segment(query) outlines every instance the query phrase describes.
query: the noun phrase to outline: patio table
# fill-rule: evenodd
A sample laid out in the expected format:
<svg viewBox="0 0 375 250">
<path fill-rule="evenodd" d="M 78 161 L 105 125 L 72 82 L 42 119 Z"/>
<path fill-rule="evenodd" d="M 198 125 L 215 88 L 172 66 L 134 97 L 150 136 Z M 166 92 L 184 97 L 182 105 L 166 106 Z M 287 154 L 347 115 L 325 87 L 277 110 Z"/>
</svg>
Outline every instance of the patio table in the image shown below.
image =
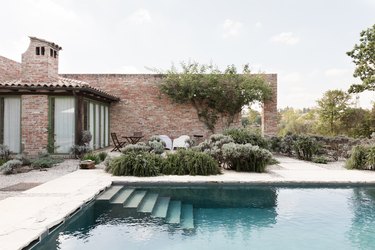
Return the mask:
<svg viewBox="0 0 375 250">
<path fill-rule="evenodd" d="M 131 144 L 135 144 L 139 142 L 143 137 L 144 136 L 123 136 L 123 138 L 124 138 Z"/>
</svg>

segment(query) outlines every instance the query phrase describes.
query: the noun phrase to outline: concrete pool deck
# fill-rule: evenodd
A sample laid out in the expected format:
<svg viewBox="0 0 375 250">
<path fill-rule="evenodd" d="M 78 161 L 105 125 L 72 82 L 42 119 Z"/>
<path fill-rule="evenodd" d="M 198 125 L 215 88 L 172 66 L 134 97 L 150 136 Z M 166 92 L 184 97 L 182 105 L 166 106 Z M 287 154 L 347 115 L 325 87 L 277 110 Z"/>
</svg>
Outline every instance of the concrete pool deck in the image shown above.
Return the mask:
<svg viewBox="0 0 375 250">
<path fill-rule="evenodd" d="M 102 169 L 88 170 L 78 170 L 23 192 L 18 196 L 5 199 L 0 201 L 0 245 L 2 250 L 10 250 L 21 249 L 45 236 L 56 227 L 68 219 L 93 199 L 102 191 L 114 183 L 133 184 L 182 184 L 186 185 L 193 184 L 246 184 L 269 185 L 311 184 L 322 185 L 375 185 L 375 171 L 346 170 L 341 167 L 329 167 L 285 157 L 277 157 L 280 163 L 270 167 L 266 173 L 241 173 L 224 170 L 224 174 L 215 176 L 164 176 L 140 178 L 136 177 L 115 177 L 105 173 Z"/>
</svg>

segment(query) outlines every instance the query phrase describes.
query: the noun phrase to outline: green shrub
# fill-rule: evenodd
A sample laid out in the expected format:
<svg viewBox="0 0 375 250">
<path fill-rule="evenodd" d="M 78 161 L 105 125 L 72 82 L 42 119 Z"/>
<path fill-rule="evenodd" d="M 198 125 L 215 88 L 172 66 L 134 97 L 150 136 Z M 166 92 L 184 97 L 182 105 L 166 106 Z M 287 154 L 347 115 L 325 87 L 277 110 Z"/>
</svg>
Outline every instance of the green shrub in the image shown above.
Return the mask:
<svg viewBox="0 0 375 250">
<path fill-rule="evenodd" d="M 9 160 L 1 159 L 0 160 L 0 167 L 5 163 Z"/>
<path fill-rule="evenodd" d="M 287 154 L 285 155 L 292 156 L 293 154 L 294 148 L 294 144 L 297 139 L 297 136 L 289 133 L 288 134 L 284 136 L 281 140 L 280 149 L 280 153 Z"/>
<path fill-rule="evenodd" d="M 314 157 L 312 160 L 312 162 L 322 164 L 326 164 L 328 163 L 328 159 L 326 157 L 322 156 L 317 156 L 319 157 Z"/>
<path fill-rule="evenodd" d="M 270 150 L 274 152 L 279 152 L 277 153 L 281 152 L 281 142 L 282 142 L 281 138 L 280 138 L 276 136 L 273 136 L 269 138 L 269 142 L 268 142 Z"/>
<path fill-rule="evenodd" d="M 150 148 L 150 152 L 157 154 L 161 154 L 164 153 L 165 146 L 166 146 L 165 142 L 162 140 L 157 136 L 153 136 L 148 140 L 147 144 Z"/>
<path fill-rule="evenodd" d="M 220 173 L 220 169 L 218 164 L 213 157 L 205 153 L 189 149 L 181 149 L 174 153 L 168 154 L 161 169 L 161 173 L 168 175 L 214 175 Z"/>
<path fill-rule="evenodd" d="M 63 162 L 63 159 L 59 157 L 53 157 L 51 156 L 47 153 L 41 153 L 43 154 L 39 154 L 38 158 L 31 160 L 31 166 L 34 168 L 50 168 L 54 166 L 56 164 Z"/>
<path fill-rule="evenodd" d="M 14 158 L 14 159 L 19 160 L 22 162 L 22 165 L 30 165 L 31 163 L 30 159 L 25 155 L 23 154 L 17 154 Z"/>
<path fill-rule="evenodd" d="M 116 176 L 156 176 L 160 173 L 160 169 L 163 163 L 163 159 L 158 155 L 152 153 L 142 152 L 138 153 L 129 151 L 125 153 L 118 157 L 114 158 L 109 162 L 108 167 L 106 167 L 106 171 Z"/>
<path fill-rule="evenodd" d="M 371 147 L 370 147 L 367 153 L 367 165 L 368 165 L 370 169 L 375 170 L 375 146 Z"/>
<path fill-rule="evenodd" d="M 73 145 L 70 150 L 70 154 L 74 156 L 76 159 L 80 159 L 86 154 L 92 151 L 92 148 L 87 144 L 83 145 Z"/>
<path fill-rule="evenodd" d="M 151 148 L 144 143 L 142 142 L 135 144 L 131 144 L 127 145 L 123 148 L 121 152 L 124 154 L 131 153 L 131 152 L 138 153 L 150 152 L 151 150 Z"/>
<path fill-rule="evenodd" d="M 268 150 L 260 148 L 259 146 L 254 146 L 250 144 L 240 144 L 231 143 L 223 145 L 222 150 L 225 161 L 229 168 L 237 171 L 252 172 L 264 172 L 266 165 L 270 162 L 272 158 L 272 154 Z"/>
<path fill-rule="evenodd" d="M 92 152 L 88 152 L 90 153 L 87 153 L 84 155 L 83 156 L 81 159 L 82 160 L 90 160 L 95 162 L 95 164 L 99 164 L 101 161 L 100 156 L 99 158 L 99 154 L 96 154 Z"/>
<path fill-rule="evenodd" d="M 346 162 L 346 168 L 351 169 L 366 169 L 367 161 L 367 148 L 364 146 L 358 145 L 354 147 L 353 146 L 350 157 Z"/>
<path fill-rule="evenodd" d="M 268 149 L 269 148 L 268 141 L 263 137 L 259 134 L 255 134 L 244 128 L 231 128 L 233 129 L 229 129 L 225 130 L 223 134 L 232 137 L 235 143 L 240 144 L 249 144 L 256 145 L 262 148 Z"/>
<path fill-rule="evenodd" d="M 272 157 L 268 163 L 268 165 L 273 165 L 281 163 L 276 159 Z"/>
<path fill-rule="evenodd" d="M 18 168 L 22 166 L 22 162 L 19 160 L 9 160 L 1 166 L 0 167 L 0 172 L 1 172 L 6 175 L 7 175 L 11 174 L 16 173 L 17 169 Z"/>
<path fill-rule="evenodd" d="M 9 160 L 10 158 L 11 150 L 10 152 L 9 148 L 5 145 L 0 144 L 0 159 Z"/>
<path fill-rule="evenodd" d="M 99 158 L 102 163 L 106 158 L 107 158 L 108 154 L 107 152 L 99 152 L 98 155 Z"/>
<path fill-rule="evenodd" d="M 299 136 L 295 142 L 294 143 L 294 150 L 298 158 L 304 160 L 311 161 L 313 156 L 317 153 L 319 149 L 319 145 L 317 141 L 313 138 L 308 136 Z"/>
<path fill-rule="evenodd" d="M 92 139 L 92 135 L 90 131 L 88 130 L 84 130 L 83 132 L 82 130 L 81 137 L 81 144 L 84 145 L 88 145 Z"/>
<path fill-rule="evenodd" d="M 197 146 L 193 148 L 197 150 L 208 154 L 218 161 L 220 165 L 222 163 L 223 163 L 224 159 L 223 157 L 221 148 L 226 144 L 233 142 L 234 142 L 233 138 L 229 136 L 226 136 L 222 134 L 213 134 L 206 140 L 201 143 Z"/>
</svg>

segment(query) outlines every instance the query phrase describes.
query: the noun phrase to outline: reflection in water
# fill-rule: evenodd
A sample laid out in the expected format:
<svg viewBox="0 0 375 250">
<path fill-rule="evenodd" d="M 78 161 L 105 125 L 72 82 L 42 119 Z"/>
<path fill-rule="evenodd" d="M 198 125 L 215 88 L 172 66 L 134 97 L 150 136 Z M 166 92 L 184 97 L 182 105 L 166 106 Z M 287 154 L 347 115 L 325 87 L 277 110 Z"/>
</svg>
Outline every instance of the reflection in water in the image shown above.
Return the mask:
<svg viewBox="0 0 375 250">
<path fill-rule="evenodd" d="M 348 233 L 348 237 L 352 240 L 354 246 L 356 246 L 360 249 L 374 249 L 375 247 L 374 236 L 375 238 L 375 188 L 358 188 L 353 191 L 353 196 L 351 200 L 351 204 L 354 216 L 352 220 L 352 224 Z"/>
</svg>

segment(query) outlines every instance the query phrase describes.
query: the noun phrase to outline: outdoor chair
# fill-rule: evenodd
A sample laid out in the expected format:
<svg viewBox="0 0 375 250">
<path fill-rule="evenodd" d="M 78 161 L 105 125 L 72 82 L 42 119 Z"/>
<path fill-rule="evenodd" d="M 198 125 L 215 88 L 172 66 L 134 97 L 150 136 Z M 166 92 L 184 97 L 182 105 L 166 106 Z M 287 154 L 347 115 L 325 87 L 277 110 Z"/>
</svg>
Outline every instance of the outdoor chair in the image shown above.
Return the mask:
<svg viewBox="0 0 375 250">
<path fill-rule="evenodd" d="M 116 151 L 122 152 L 121 151 L 120 149 L 127 143 L 124 141 L 119 141 L 117 137 L 117 134 L 115 133 L 111 133 L 111 137 L 114 145 L 114 147 L 111 151 L 111 152 Z"/>
<path fill-rule="evenodd" d="M 173 149 L 184 148 L 188 148 L 189 146 L 190 145 L 186 142 L 191 138 L 187 135 L 181 135 L 181 136 L 173 140 Z"/>
<path fill-rule="evenodd" d="M 173 146 L 172 148 L 172 141 L 170 137 L 166 135 L 159 135 L 158 137 L 163 141 L 165 142 L 165 149 L 172 150 Z"/>
</svg>

